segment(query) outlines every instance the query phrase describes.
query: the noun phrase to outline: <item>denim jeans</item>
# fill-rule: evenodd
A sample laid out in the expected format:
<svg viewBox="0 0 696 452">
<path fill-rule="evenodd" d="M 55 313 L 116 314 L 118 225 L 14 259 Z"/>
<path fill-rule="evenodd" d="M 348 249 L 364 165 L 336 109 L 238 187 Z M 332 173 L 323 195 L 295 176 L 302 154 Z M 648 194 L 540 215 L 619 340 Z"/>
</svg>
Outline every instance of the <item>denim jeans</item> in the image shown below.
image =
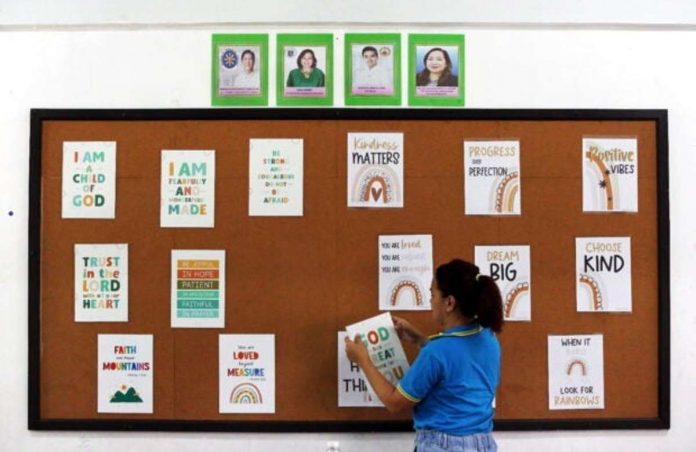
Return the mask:
<svg viewBox="0 0 696 452">
<path fill-rule="evenodd" d="M 414 452 L 497 452 L 497 445 L 491 433 L 482 433 L 463 436 L 453 435 L 431 430 L 417 430 L 415 442 L 416 446 Z"/>
</svg>

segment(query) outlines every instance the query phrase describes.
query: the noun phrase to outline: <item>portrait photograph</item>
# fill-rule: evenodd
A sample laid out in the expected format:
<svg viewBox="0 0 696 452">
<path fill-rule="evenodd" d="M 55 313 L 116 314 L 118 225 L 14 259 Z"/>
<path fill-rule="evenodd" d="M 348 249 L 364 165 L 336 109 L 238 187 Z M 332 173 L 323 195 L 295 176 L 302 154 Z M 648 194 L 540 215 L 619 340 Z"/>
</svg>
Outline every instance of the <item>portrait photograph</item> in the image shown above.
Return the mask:
<svg viewBox="0 0 696 452">
<path fill-rule="evenodd" d="M 268 104 L 268 34 L 212 34 L 211 101 L 212 105 L 231 106 L 264 106 Z"/>
<path fill-rule="evenodd" d="M 322 97 L 326 95 L 326 48 L 322 46 L 285 46 L 283 50 L 284 58 L 283 65 L 285 78 L 284 96 L 317 96 Z"/>
<path fill-rule="evenodd" d="M 261 89 L 260 82 L 261 55 L 259 46 L 219 46 L 218 50 L 219 56 L 219 94 L 223 96 L 228 95 L 255 95 L 259 94 Z"/>
<path fill-rule="evenodd" d="M 382 33 L 346 33 L 344 39 L 344 96 L 346 105 L 401 105 L 401 35 L 397 33 L 386 34 Z"/>
<path fill-rule="evenodd" d="M 351 55 L 352 84 L 351 89 L 352 94 L 361 95 L 368 95 L 372 94 L 385 95 L 391 95 L 394 91 L 394 73 L 393 58 L 394 50 L 393 45 L 369 44 L 353 44 Z"/>
<path fill-rule="evenodd" d="M 408 81 L 409 105 L 418 106 L 463 106 L 465 89 L 464 76 L 464 35 L 412 34 L 409 37 L 409 58 Z"/>
<path fill-rule="evenodd" d="M 456 46 L 416 46 L 416 71 L 415 75 L 416 93 L 417 96 L 457 96 L 458 92 L 459 78 L 459 72 L 458 49 Z"/>
<path fill-rule="evenodd" d="M 276 87 L 277 105 L 282 106 L 312 106 L 316 105 L 327 106 L 333 105 L 333 34 L 327 33 L 313 34 L 278 34 L 276 45 Z"/>
</svg>

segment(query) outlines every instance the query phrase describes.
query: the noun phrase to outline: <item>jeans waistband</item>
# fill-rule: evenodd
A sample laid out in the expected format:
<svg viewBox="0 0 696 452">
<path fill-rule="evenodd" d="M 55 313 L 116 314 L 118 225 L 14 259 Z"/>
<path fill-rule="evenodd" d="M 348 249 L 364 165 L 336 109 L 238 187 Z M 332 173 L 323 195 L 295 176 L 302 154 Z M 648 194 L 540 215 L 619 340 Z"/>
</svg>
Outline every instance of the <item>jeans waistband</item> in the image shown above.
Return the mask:
<svg viewBox="0 0 696 452">
<path fill-rule="evenodd" d="M 491 433 L 480 433 L 462 436 L 431 430 L 416 430 L 416 450 L 426 452 L 430 450 L 459 451 L 488 451 L 492 452 L 497 450 L 497 446 Z"/>
</svg>

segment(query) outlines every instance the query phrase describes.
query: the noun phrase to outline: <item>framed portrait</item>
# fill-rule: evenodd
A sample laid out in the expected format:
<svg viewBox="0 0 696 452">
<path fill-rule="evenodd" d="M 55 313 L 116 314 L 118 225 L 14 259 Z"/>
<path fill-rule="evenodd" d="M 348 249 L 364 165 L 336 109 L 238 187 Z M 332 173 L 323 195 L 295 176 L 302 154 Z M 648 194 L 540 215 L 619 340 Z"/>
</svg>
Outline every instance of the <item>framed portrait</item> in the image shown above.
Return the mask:
<svg viewBox="0 0 696 452">
<path fill-rule="evenodd" d="M 344 66 L 345 74 L 345 105 L 401 105 L 400 34 L 350 34 L 345 34 L 345 62 Z"/>
<path fill-rule="evenodd" d="M 212 105 L 221 106 L 268 106 L 268 34 L 212 34 Z"/>
<path fill-rule="evenodd" d="M 277 74 L 276 86 L 277 104 L 281 106 L 333 106 L 333 34 L 277 34 L 277 62 L 276 66 Z"/>
<path fill-rule="evenodd" d="M 413 34 L 409 36 L 409 106 L 463 106 L 465 97 L 465 82 L 464 35 Z"/>
</svg>

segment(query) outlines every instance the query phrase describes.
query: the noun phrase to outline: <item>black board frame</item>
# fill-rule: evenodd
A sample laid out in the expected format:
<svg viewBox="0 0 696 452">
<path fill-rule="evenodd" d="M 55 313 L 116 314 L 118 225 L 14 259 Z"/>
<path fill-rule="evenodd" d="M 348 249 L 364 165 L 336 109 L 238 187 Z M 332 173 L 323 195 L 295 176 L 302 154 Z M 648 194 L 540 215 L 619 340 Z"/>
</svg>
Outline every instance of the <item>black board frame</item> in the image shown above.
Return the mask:
<svg viewBox="0 0 696 452">
<path fill-rule="evenodd" d="M 184 120 L 200 121 L 213 120 L 422 120 L 442 121 L 453 120 L 517 120 L 541 121 L 596 120 L 655 121 L 657 155 L 658 305 L 657 333 L 658 339 L 658 416 L 654 418 L 616 418 L 557 420 L 495 420 L 495 431 L 598 430 L 662 430 L 670 428 L 670 242 L 668 112 L 663 109 L 353 109 L 331 108 L 322 109 L 284 108 L 258 109 L 31 109 L 30 149 L 28 260 L 28 371 L 28 430 L 98 431 L 260 432 L 412 432 L 412 423 L 408 421 L 324 421 L 320 422 L 252 421 L 51 419 L 41 419 L 40 369 L 41 305 L 40 281 L 41 259 L 41 227 L 42 127 L 44 121 L 159 121 Z"/>
</svg>

